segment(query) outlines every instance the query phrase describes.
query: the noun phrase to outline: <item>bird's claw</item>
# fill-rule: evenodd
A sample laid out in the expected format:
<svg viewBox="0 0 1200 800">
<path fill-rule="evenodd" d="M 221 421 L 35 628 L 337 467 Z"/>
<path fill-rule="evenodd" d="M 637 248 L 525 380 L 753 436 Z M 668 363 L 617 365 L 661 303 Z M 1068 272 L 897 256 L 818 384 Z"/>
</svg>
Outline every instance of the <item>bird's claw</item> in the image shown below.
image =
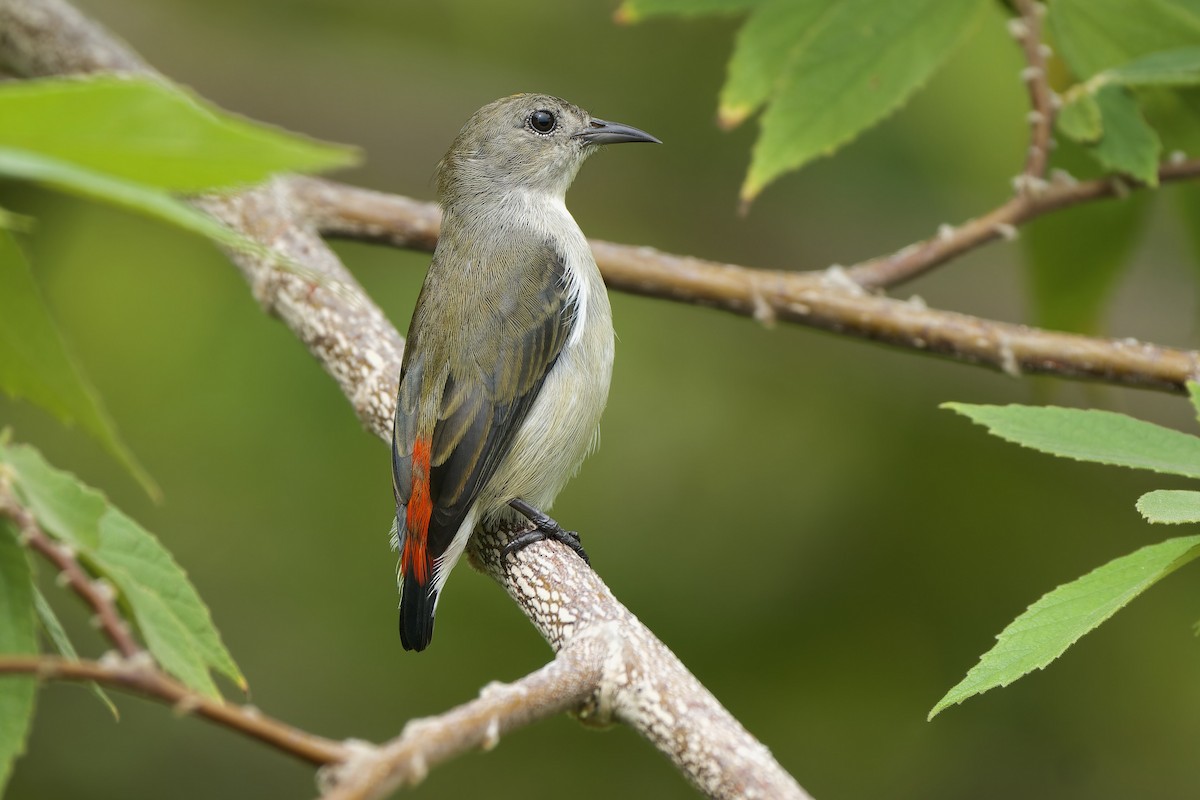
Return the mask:
<svg viewBox="0 0 1200 800">
<path fill-rule="evenodd" d="M 502 550 L 502 556 L 506 556 L 536 542 L 549 539 L 565 544 L 590 567 L 590 559 L 582 545 L 578 532 L 563 529 L 555 520 L 523 500 L 516 498 L 508 504 L 536 526 L 533 530 L 522 533 L 509 540 Z"/>
</svg>

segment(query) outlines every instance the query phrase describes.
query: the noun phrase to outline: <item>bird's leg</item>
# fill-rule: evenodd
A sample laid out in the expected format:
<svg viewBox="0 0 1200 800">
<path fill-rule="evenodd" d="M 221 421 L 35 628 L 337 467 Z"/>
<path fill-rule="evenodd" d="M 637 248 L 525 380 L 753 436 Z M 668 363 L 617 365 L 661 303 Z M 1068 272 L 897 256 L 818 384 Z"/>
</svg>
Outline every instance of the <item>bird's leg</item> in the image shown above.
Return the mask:
<svg viewBox="0 0 1200 800">
<path fill-rule="evenodd" d="M 515 510 L 536 526 L 533 530 L 525 532 L 511 539 L 503 548 L 502 555 L 506 556 L 530 544 L 548 539 L 559 542 L 567 546 L 590 566 L 590 560 L 583 547 L 578 532 L 564 530 L 555 520 L 522 499 L 516 498 L 509 502 L 509 506 Z"/>
</svg>

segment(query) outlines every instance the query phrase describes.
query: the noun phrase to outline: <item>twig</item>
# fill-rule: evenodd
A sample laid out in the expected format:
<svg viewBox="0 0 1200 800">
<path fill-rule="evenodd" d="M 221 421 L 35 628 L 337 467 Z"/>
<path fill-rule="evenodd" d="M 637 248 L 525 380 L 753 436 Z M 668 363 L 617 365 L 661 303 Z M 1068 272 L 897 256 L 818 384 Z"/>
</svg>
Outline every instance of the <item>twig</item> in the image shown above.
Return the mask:
<svg viewBox="0 0 1200 800">
<path fill-rule="evenodd" d="M 1055 111 L 1055 98 L 1048 81 L 1046 62 L 1048 47 L 1042 41 L 1042 19 L 1046 8 L 1035 0 L 1015 0 L 1020 17 L 1014 19 L 1010 29 L 1022 48 L 1028 66 L 1021 72 L 1030 96 L 1029 120 L 1031 127 L 1031 139 L 1018 194 L 1035 195 L 1044 187 L 1044 176 L 1048 165 L 1052 128 Z"/>
<path fill-rule="evenodd" d="M 10 476 L 0 466 L 0 516 L 9 518 L 17 527 L 19 541 L 51 562 L 59 571 L 62 580 L 93 610 L 98 627 L 124 657 L 133 657 L 143 652 L 115 605 L 115 589 L 108 583 L 90 578 L 78 561 L 72 548 L 65 544 L 55 543 L 42 529 L 31 512 L 18 501 L 12 489 Z"/>
<path fill-rule="evenodd" d="M 310 734 L 269 717 L 252 706 L 239 706 L 194 692 L 154 667 L 150 659 L 137 657 L 104 659 L 100 661 L 70 660 L 52 656 L 0 656 L 0 674 L 30 674 L 42 679 L 77 681 L 91 681 L 134 693 L 170 705 L 177 714 L 191 714 L 205 718 L 313 764 L 324 765 L 345 761 L 351 754 L 351 748 L 347 745 Z"/>
</svg>

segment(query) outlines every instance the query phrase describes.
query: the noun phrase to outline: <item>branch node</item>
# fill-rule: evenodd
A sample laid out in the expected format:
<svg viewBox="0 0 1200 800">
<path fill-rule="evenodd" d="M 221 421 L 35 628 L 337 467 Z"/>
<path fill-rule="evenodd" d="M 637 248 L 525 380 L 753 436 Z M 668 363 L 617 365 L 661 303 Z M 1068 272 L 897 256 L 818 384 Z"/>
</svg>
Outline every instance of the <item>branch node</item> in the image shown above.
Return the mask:
<svg viewBox="0 0 1200 800">
<path fill-rule="evenodd" d="M 487 726 L 480 746 L 483 751 L 490 751 L 498 745 L 500 740 L 500 722 L 499 717 L 493 716 L 489 721 Z"/>
<path fill-rule="evenodd" d="M 1000 359 L 1000 367 L 1003 372 L 1011 377 L 1018 378 L 1022 376 L 1022 372 L 1011 341 L 1005 334 L 998 335 L 998 348 Z"/>
<path fill-rule="evenodd" d="M 1021 79 L 1025 82 L 1030 82 L 1042 79 L 1044 75 L 1044 70 L 1040 67 L 1031 65 L 1023 68 L 1020 72 Z"/>
<path fill-rule="evenodd" d="M 821 282 L 830 287 L 837 288 L 855 295 L 862 295 L 866 293 L 862 285 L 850 277 L 845 267 L 839 264 L 833 264 L 822 273 Z"/>
<path fill-rule="evenodd" d="M 1174 150 L 1169 155 L 1167 160 L 1170 165 L 1179 165 L 1185 163 L 1187 160 L 1187 156 L 1185 152 L 1181 150 Z"/>
<path fill-rule="evenodd" d="M 1018 231 L 1016 227 L 1009 223 L 995 223 L 992 228 L 998 235 L 1008 241 L 1014 241 L 1018 236 Z"/>
<path fill-rule="evenodd" d="M 956 229 L 952 224 L 944 223 L 937 228 L 937 238 L 942 241 L 949 241 L 953 239 L 956 233 Z"/>
<path fill-rule="evenodd" d="M 171 710 L 173 714 L 179 717 L 183 717 L 189 715 L 202 705 L 202 701 L 200 697 L 193 693 L 186 693 L 180 697 L 178 701 L 171 706 Z"/>
</svg>

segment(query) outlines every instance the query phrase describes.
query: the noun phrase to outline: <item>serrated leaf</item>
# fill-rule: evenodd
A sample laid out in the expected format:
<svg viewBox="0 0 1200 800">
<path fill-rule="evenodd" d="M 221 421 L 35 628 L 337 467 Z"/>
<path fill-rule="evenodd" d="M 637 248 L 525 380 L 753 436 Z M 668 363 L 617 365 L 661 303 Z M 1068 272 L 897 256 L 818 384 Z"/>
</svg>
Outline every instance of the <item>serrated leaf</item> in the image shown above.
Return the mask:
<svg viewBox="0 0 1200 800">
<path fill-rule="evenodd" d="M 0 147 L 0 176 L 32 182 L 90 199 L 103 201 L 173 225 L 208 238 L 220 244 L 247 252 L 264 253 L 266 248 L 174 197 L 164 190 L 125 180 L 33 152 Z"/>
<path fill-rule="evenodd" d="M 1161 143 L 1156 133 L 1146 121 L 1132 95 L 1122 87 L 1110 85 L 1101 88 L 1095 94 L 1095 99 L 1100 112 L 1103 134 L 1097 143 L 1089 147 L 1089 152 L 1107 169 L 1126 174 L 1150 186 L 1157 186 Z"/>
<path fill-rule="evenodd" d="M 36 450 L 29 447 L 13 446 L 0 441 L 0 468 L 7 467 L 9 473 L 21 477 L 14 487 L 22 504 L 28 508 L 43 529 L 56 539 L 79 542 L 93 550 L 100 546 L 100 520 L 108 505 L 101 494 L 83 486 L 69 474 L 51 468 Z"/>
<path fill-rule="evenodd" d="M 151 478 L 119 436 L 98 395 L 71 356 L 43 300 L 19 245 L 10 233 L 0 230 L 0 388 L 8 395 L 25 399 L 47 410 L 65 424 L 77 424 L 99 441 L 110 454 L 127 469 L 152 496 L 158 496 L 158 490 Z"/>
<path fill-rule="evenodd" d="M 1200 5 L 1193 0 L 1056 0 L 1048 5 L 1048 25 L 1062 55 L 1075 74 L 1081 78 L 1088 78 L 1105 69 L 1121 65 L 1151 53 L 1200 45 Z"/>
<path fill-rule="evenodd" d="M 1103 410 L 1013 405 L 1004 406 L 945 403 L 941 407 L 957 412 L 986 427 L 990 433 L 1008 441 L 1053 455 L 1079 460 L 1200 478 L 1200 438 L 1124 415 Z"/>
<path fill-rule="evenodd" d="M 229 114 L 162 80 L 106 75 L 83 78 L 59 78 L 14 82 L 0 86 L 0 147 L 34 152 L 130 182 L 176 191 L 187 192 L 257 183 L 275 173 L 316 171 L 355 163 L 357 155 L 350 149 L 301 137 Z"/>
<path fill-rule="evenodd" d="M 652 16 L 671 16 L 690 17 L 715 14 L 729 14 L 742 12 L 761 4 L 765 0 L 623 0 L 616 13 L 617 20 L 622 23 L 633 23 Z"/>
<path fill-rule="evenodd" d="M 1064 104 L 1056 118 L 1057 129 L 1065 136 L 1077 142 L 1093 143 L 1101 138 L 1103 131 L 1100 109 L 1091 92 L 1081 92 Z"/>
<path fill-rule="evenodd" d="M 1145 193 L 1135 193 L 1109 202 L 1084 204 L 1062 209 L 1033 221 L 1022 234 L 1020 241 L 1026 264 L 1034 324 L 1050 329 L 1095 333 L 1100 327 L 1101 316 L 1144 226 L 1153 197 Z M 1090 157 L 1080 147 L 1064 141 L 1054 153 L 1053 164 L 1078 175 L 1089 166 Z"/>
<path fill-rule="evenodd" d="M 748 202 L 776 177 L 821 155 L 828 155 L 900 106 L 934 71 L 964 37 L 984 5 L 978 0 L 911 0 L 901 3 L 884 0 L 846 0 L 829 6 L 786 62 L 762 119 L 762 132 L 753 149 L 752 162 L 741 191 L 743 202 Z M 774 4 L 790 4 L 798 14 L 810 12 L 810 3 L 791 0 L 770 0 Z"/>
<path fill-rule="evenodd" d="M 1135 59 L 1122 65 L 1105 70 L 1094 79 L 1102 82 L 1119 84 L 1129 87 L 1170 86 L 1191 86 L 1200 85 L 1200 46 L 1155 52 Z"/>
<path fill-rule="evenodd" d="M 32 576 L 26 552 L 18 543 L 15 530 L 10 522 L 0 519 L 0 655 L 27 655 L 37 653 Z M 0 676 L 0 796 L 11 775 L 14 761 L 23 753 L 33 716 L 36 687 L 34 676 Z"/>
<path fill-rule="evenodd" d="M 1137 501 L 1136 508 L 1150 523 L 1172 524 L 1193 523 L 1200 522 L 1200 492 L 1185 490 L 1155 490 L 1145 494 Z"/>
<path fill-rule="evenodd" d="M 71 660 L 78 660 L 78 655 L 56 614 L 41 592 L 35 588 L 34 593 L 34 602 L 37 615 L 46 634 L 56 651 L 65 658 Z M 86 685 L 90 690 L 112 714 L 115 720 L 119 721 L 119 713 L 117 708 L 105 691 L 95 681 L 89 681 Z"/>
<path fill-rule="evenodd" d="M 98 537 L 93 539 L 91 529 L 81 530 L 68 524 L 53 530 L 46 520 L 38 519 L 48 532 L 72 546 L 90 570 L 109 581 L 118 591 L 153 656 L 167 670 L 193 689 L 212 696 L 219 695 L 208 670 L 216 670 L 244 688 L 245 682 L 214 627 L 208 611 L 182 569 L 154 537 L 113 506 L 100 493 L 81 484 L 72 475 L 49 466 L 38 452 L 29 446 L 0 446 L 0 460 L 9 467 L 15 488 L 23 499 L 32 496 L 53 497 L 55 509 L 65 503 L 64 494 L 78 498 L 90 512 L 98 501 L 103 508 L 98 520 Z M 39 508 L 30 503 L 30 508 L 37 517 Z"/>
<path fill-rule="evenodd" d="M 1200 555 L 1200 535 L 1173 539 L 1145 547 L 1110 562 L 1074 581 L 1056 588 L 1029 607 L 997 636 L 997 644 L 930 710 L 929 719 L 950 705 L 999 686 L 1005 686 L 1034 670 L 1044 668 L 1081 637 L 1095 628 L 1160 579 Z"/>
<path fill-rule="evenodd" d="M 792 3 L 773 0 L 759 5 L 739 29 L 728 67 L 728 76 L 719 96 L 718 119 L 723 128 L 734 127 L 759 109 L 774 93 L 782 77 L 791 67 L 791 62 L 802 54 L 812 38 L 823 31 L 822 20 L 835 12 L 837 6 L 821 0 L 796 0 Z"/>
</svg>

